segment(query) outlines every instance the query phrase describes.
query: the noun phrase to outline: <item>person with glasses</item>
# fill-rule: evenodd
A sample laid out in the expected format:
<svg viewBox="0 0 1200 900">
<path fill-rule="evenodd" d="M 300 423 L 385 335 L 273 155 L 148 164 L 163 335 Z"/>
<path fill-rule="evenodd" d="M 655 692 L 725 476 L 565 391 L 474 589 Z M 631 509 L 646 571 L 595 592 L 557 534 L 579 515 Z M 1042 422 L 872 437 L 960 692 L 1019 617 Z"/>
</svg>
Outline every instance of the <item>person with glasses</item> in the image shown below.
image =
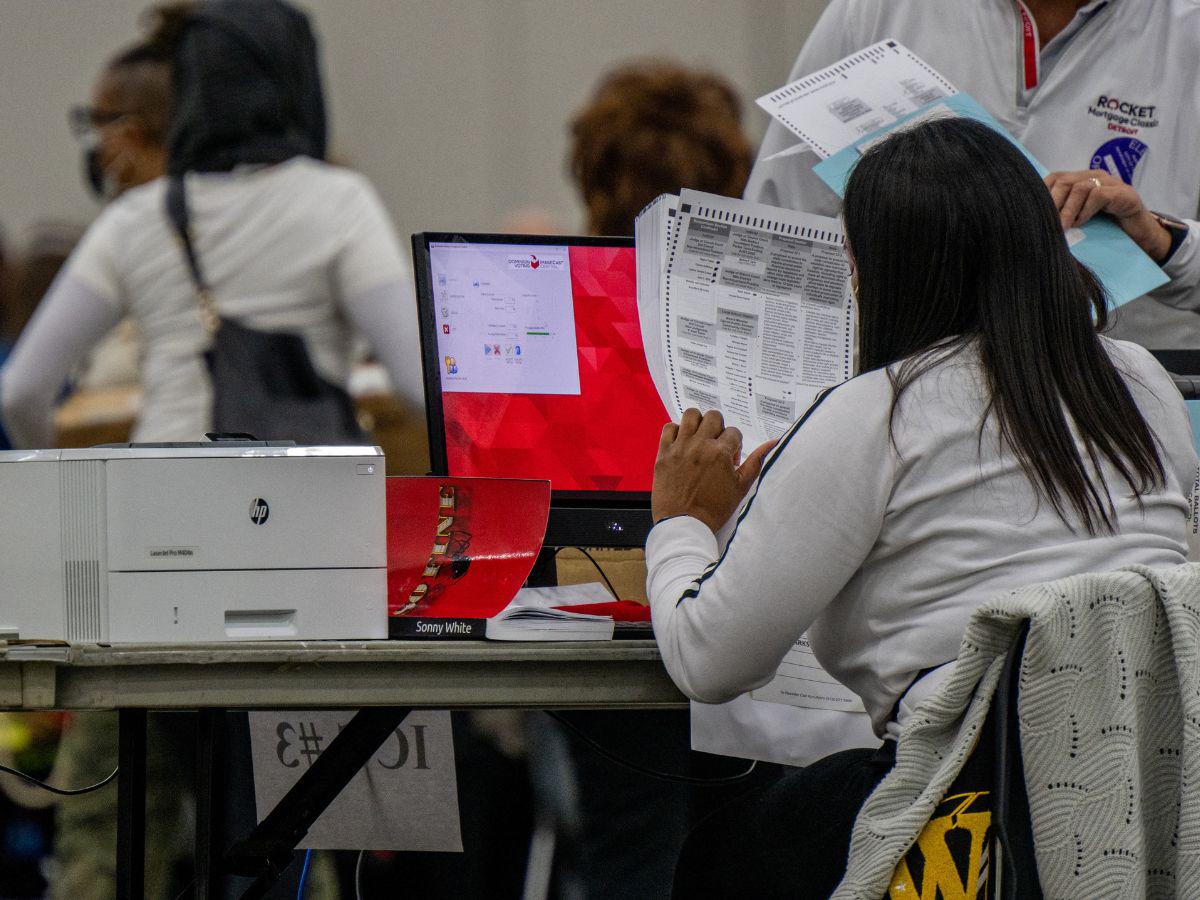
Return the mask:
<svg viewBox="0 0 1200 900">
<path fill-rule="evenodd" d="M 0 373 L 0 410 L 14 446 L 48 447 L 54 439 L 53 404 L 71 368 L 122 315 L 136 320 L 141 335 L 140 372 L 142 403 L 131 438 L 136 442 L 197 441 L 214 428 L 216 401 L 257 378 L 253 366 L 229 376 L 220 392 L 206 360 L 221 332 L 234 327 L 273 347 L 286 337 L 296 356 L 276 359 L 282 385 L 321 383 L 346 395 L 357 335 L 362 335 L 386 369 L 394 390 L 411 406 L 423 408 L 415 305 L 407 261 L 379 195 L 363 175 L 327 162 L 326 116 L 315 34 L 305 13 L 282 0 L 207 0 L 186 5 L 160 22 L 149 45 L 163 45 L 170 61 L 166 176 L 129 189 L 111 202 L 88 230 Z M 91 110 L 78 118 L 96 135 L 97 159 L 116 186 L 139 170 L 123 160 L 137 148 L 135 129 L 154 125 L 150 110 L 133 102 L 132 80 L 113 79 L 111 92 L 99 85 Z M 83 828 L 60 834 L 60 862 L 75 847 L 95 862 L 89 881 L 64 866 L 51 888 L 50 897 L 113 897 L 111 830 L 96 825 L 89 837 Z M 223 779 L 231 788 L 226 810 L 248 828 L 253 815 L 245 715 L 230 717 L 232 755 Z M 154 756 L 148 762 L 147 783 L 177 803 L 185 792 L 177 760 L 192 756 L 185 749 L 156 772 Z M 113 764 L 115 743 L 96 740 L 79 749 L 76 759 L 95 768 Z M 178 810 L 149 831 L 148 840 L 164 839 L 187 819 Z M 204 293 L 223 321 L 216 336 L 205 327 Z M 172 897 L 168 878 L 148 879 L 147 897 Z M 147 858 L 170 867 L 170 849 L 147 848 Z M 339 443 L 326 416 L 325 432 L 311 443 Z M 312 423 L 297 416 L 287 428 L 313 434 Z M 299 865 L 287 873 L 295 896 Z M 191 264 L 180 234 L 192 245 Z M 198 269 L 210 290 L 200 291 Z M 308 896 L 318 896 L 313 875 Z"/>
<path fill-rule="evenodd" d="M 101 199 L 110 200 L 131 188 L 151 181 L 163 175 L 166 167 L 166 136 L 170 114 L 171 63 L 168 51 L 155 41 L 136 44 L 115 56 L 97 78 L 89 105 L 76 106 L 70 112 L 69 120 L 72 131 L 84 146 L 84 171 L 88 187 Z"/>
</svg>

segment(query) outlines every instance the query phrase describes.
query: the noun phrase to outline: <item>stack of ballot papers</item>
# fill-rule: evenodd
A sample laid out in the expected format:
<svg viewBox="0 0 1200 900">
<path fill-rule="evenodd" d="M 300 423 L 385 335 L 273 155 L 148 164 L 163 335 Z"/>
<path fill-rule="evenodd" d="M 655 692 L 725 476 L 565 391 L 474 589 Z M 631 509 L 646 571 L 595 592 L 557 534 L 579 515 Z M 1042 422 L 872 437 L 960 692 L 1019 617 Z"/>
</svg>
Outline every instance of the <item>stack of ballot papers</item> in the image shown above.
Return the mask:
<svg viewBox="0 0 1200 900">
<path fill-rule="evenodd" d="M 648 368 L 669 415 L 677 422 L 685 408 L 720 409 L 727 425 L 741 430 L 747 449 L 782 435 L 823 389 L 848 379 L 852 370 L 855 327 L 843 233 L 839 220 L 684 189 L 678 197 L 663 194 L 642 211 L 635 223 L 639 316 Z"/>
</svg>

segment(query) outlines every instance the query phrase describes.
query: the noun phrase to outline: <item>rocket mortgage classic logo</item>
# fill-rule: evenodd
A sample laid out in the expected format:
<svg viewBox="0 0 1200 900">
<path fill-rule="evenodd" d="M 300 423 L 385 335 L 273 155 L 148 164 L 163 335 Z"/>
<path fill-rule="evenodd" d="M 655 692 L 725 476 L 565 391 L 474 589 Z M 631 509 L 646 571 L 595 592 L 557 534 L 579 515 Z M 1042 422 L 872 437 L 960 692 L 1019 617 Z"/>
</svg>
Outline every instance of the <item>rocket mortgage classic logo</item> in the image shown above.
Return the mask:
<svg viewBox="0 0 1200 900">
<path fill-rule="evenodd" d="M 1088 108 L 1089 114 L 1105 120 L 1109 130 L 1128 135 L 1137 135 L 1140 130 L 1157 127 L 1160 123 L 1156 105 L 1130 101 L 1122 98 L 1101 94 Z"/>
</svg>

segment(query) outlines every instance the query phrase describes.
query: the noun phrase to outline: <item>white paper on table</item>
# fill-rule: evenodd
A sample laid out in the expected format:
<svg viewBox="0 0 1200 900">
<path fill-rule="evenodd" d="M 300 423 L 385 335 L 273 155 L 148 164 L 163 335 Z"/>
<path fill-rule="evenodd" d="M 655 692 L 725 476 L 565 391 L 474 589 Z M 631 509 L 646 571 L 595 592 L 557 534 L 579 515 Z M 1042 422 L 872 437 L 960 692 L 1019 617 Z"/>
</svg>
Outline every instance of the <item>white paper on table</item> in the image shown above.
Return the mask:
<svg viewBox="0 0 1200 900">
<path fill-rule="evenodd" d="M 583 605 L 613 602 L 614 597 L 603 584 L 597 582 L 587 583 L 539 587 L 526 587 L 519 590 L 515 598 L 511 601 L 510 606 L 528 606 L 552 608 L 562 606 Z"/>
<path fill-rule="evenodd" d="M 816 660 L 805 635 L 800 636 L 785 658 L 771 683 L 723 704 L 691 703 L 691 747 L 697 751 L 804 767 L 830 754 L 849 749 L 877 747 L 879 743 L 859 697 L 827 673 Z"/>
<path fill-rule="evenodd" d="M 879 747 L 880 739 L 874 735 L 868 714 L 805 708 L 755 700 L 747 693 L 729 702 L 715 705 L 692 702 L 691 707 L 691 747 L 696 750 L 721 755 L 796 766 L 806 766 L 833 753 L 850 749 Z"/>
<path fill-rule="evenodd" d="M 785 656 L 772 681 L 750 693 L 752 700 L 776 703 L 812 709 L 835 710 L 846 712 L 866 712 L 860 697 L 827 672 L 816 659 L 805 633 L 799 638 Z"/>
<path fill-rule="evenodd" d="M 824 388 L 842 382 L 851 375 L 854 326 L 843 233 L 839 220 L 693 191 L 681 191 L 678 219 L 668 252 L 659 312 L 660 333 L 672 416 L 689 407 L 721 410 L 726 425 L 740 429 L 747 449 L 781 436 Z"/>
<path fill-rule="evenodd" d="M 860 138 L 941 97 L 957 93 L 956 88 L 926 62 L 895 40 L 886 39 L 857 52 L 826 68 L 801 78 L 759 98 L 757 104 L 800 137 L 822 158 L 827 158 Z"/>
</svg>

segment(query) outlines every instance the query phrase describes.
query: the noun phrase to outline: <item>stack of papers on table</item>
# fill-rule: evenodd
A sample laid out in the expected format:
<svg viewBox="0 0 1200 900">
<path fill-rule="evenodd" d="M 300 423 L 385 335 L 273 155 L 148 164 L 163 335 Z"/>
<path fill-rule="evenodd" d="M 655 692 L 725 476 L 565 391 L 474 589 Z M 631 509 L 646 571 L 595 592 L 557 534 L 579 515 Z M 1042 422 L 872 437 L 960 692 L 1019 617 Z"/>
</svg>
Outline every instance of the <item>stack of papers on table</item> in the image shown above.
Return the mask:
<svg viewBox="0 0 1200 900">
<path fill-rule="evenodd" d="M 484 637 L 494 640 L 517 641 L 574 641 L 611 640 L 615 634 L 613 617 L 572 611 L 565 607 L 611 602 L 613 598 L 600 583 L 534 588 L 523 588 L 506 608 L 486 621 Z"/>
</svg>

